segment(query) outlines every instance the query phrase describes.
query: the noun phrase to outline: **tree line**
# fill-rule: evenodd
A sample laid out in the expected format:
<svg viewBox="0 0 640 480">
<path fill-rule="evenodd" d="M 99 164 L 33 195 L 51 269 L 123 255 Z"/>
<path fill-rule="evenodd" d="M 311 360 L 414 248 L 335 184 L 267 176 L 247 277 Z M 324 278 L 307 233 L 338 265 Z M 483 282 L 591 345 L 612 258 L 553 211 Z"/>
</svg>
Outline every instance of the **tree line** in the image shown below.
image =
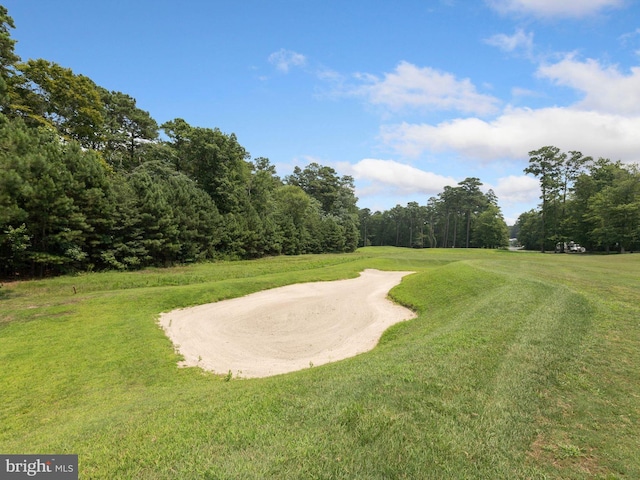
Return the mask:
<svg viewBox="0 0 640 480">
<path fill-rule="evenodd" d="M 372 212 L 368 209 L 360 209 L 361 245 L 382 245 L 421 248 L 499 248 L 508 246 L 508 229 L 497 202 L 497 198 L 491 189 L 485 194 L 479 189 L 483 185 L 478 178 L 470 177 L 460 182 L 454 187 L 446 186 L 443 191 L 435 197 L 429 198 L 427 204 L 422 206 L 415 202 L 408 203 L 406 207 L 398 205 L 389 210 Z"/>
<path fill-rule="evenodd" d="M 556 243 L 573 241 L 585 247 L 590 251 L 637 251 L 640 247 L 640 169 L 638 165 L 627 165 L 604 158 L 594 159 L 577 151 L 564 152 L 552 145 L 529 152 L 529 164 L 524 171 L 539 178 L 541 190 L 541 203 L 539 208 L 523 213 L 518 219 L 515 228 L 518 240 L 526 249 L 554 250 Z"/>
<path fill-rule="evenodd" d="M 415 202 L 383 212 L 358 209 L 353 177 L 339 175 L 333 168 L 312 163 L 281 178 L 267 157 L 252 158 L 233 133 L 190 125 L 179 117 L 159 125 L 129 94 L 105 89 L 86 77 L 45 59 L 21 60 L 16 54 L 10 32 L 15 26 L 5 7 L 0 6 L 0 276 L 33 276 L 102 269 L 132 269 L 220 258 L 257 258 L 265 255 L 352 252 L 360 245 L 386 245 L 432 248 L 493 248 L 507 246 L 508 231 L 493 192 L 482 193 L 480 179 L 469 178 L 431 198 L 424 207 Z"/>
<path fill-rule="evenodd" d="M 196 127 L 179 118 L 160 125 L 129 95 L 100 87 L 89 78 L 44 59 L 23 61 L 16 55 L 10 31 L 15 26 L 5 7 L 0 6 L 0 276 L 57 274 L 77 270 L 138 268 L 218 258 L 253 258 L 268 255 L 354 251 L 358 243 L 358 211 L 352 177 L 339 175 L 333 168 L 313 163 L 281 179 L 267 157 L 252 158 L 235 136 L 216 129 Z"/>
</svg>

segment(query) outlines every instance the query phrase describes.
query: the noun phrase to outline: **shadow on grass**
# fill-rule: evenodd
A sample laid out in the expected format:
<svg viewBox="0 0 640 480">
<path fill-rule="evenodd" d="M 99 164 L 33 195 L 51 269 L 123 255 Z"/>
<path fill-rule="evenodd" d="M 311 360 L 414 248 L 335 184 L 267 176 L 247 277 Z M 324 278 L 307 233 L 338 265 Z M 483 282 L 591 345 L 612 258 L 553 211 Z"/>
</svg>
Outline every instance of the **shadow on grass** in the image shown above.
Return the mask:
<svg viewBox="0 0 640 480">
<path fill-rule="evenodd" d="M 8 288 L 6 284 L 0 283 L 0 300 L 6 300 L 15 297 L 15 292 Z"/>
</svg>

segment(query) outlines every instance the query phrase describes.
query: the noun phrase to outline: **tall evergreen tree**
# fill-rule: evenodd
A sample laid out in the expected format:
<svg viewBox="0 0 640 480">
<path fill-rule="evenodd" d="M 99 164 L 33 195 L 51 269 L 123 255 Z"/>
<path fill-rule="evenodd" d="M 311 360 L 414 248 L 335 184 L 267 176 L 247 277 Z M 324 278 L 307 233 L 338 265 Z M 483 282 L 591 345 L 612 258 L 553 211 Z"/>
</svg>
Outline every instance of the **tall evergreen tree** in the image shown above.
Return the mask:
<svg viewBox="0 0 640 480">
<path fill-rule="evenodd" d="M 4 6 L 0 5 L 0 112 L 9 113 L 9 106 L 11 102 L 10 88 L 15 70 L 15 65 L 20 59 L 15 52 L 15 40 L 11 38 L 10 29 L 14 29 L 15 25 L 13 20 L 9 15 L 7 10 Z"/>
<path fill-rule="evenodd" d="M 541 221 L 542 235 L 540 248 L 543 253 L 546 247 L 547 237 L 551 238 L 554 244 L 558 239 L 558 212 L 557 208 L 558 200 L 558 194 L 561 189 L 561 172 L 567 155 L 558 148 L 553 146 L 546 146 L 536 150 L 529 152 L 529 166 L 523 170 L 525 173 L 534 175 L 540 179 L 542 207 L 541 214 Z"/>
<path fill-rule="evenodd" d="M 326 166 L 322 166 L 314 162 L 303 169 L 295 167 L 293 173 L 285 178 L 285 183 L 298 187 L 319 203 L 321 212 L 327 218 L 327 227 L 323 232 L 331 232 L 332 237 L 339 230 L 343 236 L 343 242 L 340 243 L 344 251 L 352 251 L 356 249 L 359 241 L 359 223 L 357 201 L 353 178 L 349 176 L 339 176 L 333 168 Z M 333 228 L 333 222 L 337 222 L 338 229 Z"/>
<path fill-rule="evenodd" d="M 110 164 L 123 169 L 131 169 L 141 164 L 142 160 L 138 154 L 145 142 L 152 141 L 158 138 L 158 125 L 148 112 L 140 109 L 136 106 L 136 100 L 128 95 L 120 92 L 110 92 L 103 88 L 99 88 L 104 108 L 103 144 L 102 149 Z"/>
</svg>

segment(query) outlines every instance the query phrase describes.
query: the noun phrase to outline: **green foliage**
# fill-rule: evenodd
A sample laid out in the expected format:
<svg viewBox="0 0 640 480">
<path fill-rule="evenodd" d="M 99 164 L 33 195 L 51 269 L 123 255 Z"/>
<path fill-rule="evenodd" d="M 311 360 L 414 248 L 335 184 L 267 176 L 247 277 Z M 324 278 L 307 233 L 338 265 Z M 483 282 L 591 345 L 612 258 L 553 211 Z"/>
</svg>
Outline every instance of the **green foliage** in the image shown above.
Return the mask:
<svg viewBox="0 0 640 480">
<path fill-rule="evenodd" d="M 13 20 L 8 14 L 7 10 L 4 6 L 0 5 L 0 107 L 1 111 L 6 110 L 10 101 L 10 95 L 9 91 L 15 65 L 20 59 L 15 53 L 15 40 L 10 37 L 10 29 L 15 28 Z"/>
<path fill-rule="evenodd" d="M 105 118 L 102 150 L 109 163 L 121 169 L 129 170 L 143 162 L 139 152 L 144 151 L 144 141 L 152 141 L 158 137 L 158 126 L 156 122 L 146 111 L 139 109 L 136 105 L 136 100 L 128 95 L 118 92 L 110 92 L 100 87 L 101 97 L 104 107 L 104 114 Z"/>
<path fill-rule="evenodd" d="M 83 152 L 76 143 L 64 144 L 49 132 L 27 128 L 19 121 L 12 122 L 3 117 L 0 121 L 0 129 L 5 148 L 0 152 L 0 183 L 4 188 L 0 200 L 7 208 L 0 222 L 0 231 L 8 232 L 24 224 L 29 241 L 28 250 L 19 252 L 6 251 L 4 274 L 11 273 L 9 266 L 26 268 L 25 259 L 30 259 L 32 273 L 44 274 L 51 264 L 63 269 L 74 268 L 86 257 L 86 253 L 81 253 L 95 230 L 94 217 L 89 210 L 99 208 L 102 183 L 105 174 L 104 166 L 93 152 Z"/>
<path fill-rule="evenodd" d="M 299 187 L 307 194 L 319 201 L 323 212 L 329 214 L 334 211 L 341 198 L 341 190 L 345 184 L 349 184 L 349 177 L 340 179 L 334 169 L 330 167 L 322 166 L 316 163 L 312 163 L 303 169 L 299 167 L 295 167 L 292 175 L 286 177 L 285 182 L 290 185 L 294 185 Z"/>
<path fill-rule="evenodd" d="M 368 212 L 360 212 L 364 238 L 362 244 L 404 246 L 418 248 L 451 247 L 460 247 L 493 248 L 506 245 L 505 236 L 506 225 L 497 203 L 497 199 L 491 189 L 485 194 L 480 191 L 481 182 L 478 178 L 472 177 L 464 180 L 455 187 L 446 186 L 437 198 L 431 197 L 426 206 L 421 206 L 416 202 L 409 202 L 406 207 L 397 205 L 389 211 L 372 213 Z"/>
<path fill-rule="evenodd" d="M 27 263 L 27 259 L 26 252 L 31 244 L 31 238 L 24 223 L 15 228 L 9 224 L 4 231 L 0 232 L 0 260 L 2 264 L 0 271 L 5 274 L 22 270 Z"/>
<path fill-rule="evenodd" d="M 539 211 L 531 210 L 520 215 L 516 223 L 518 230 L 517 238 L 520 244 L 527 250 L 534 250 L 540 247 L 540 239 L 542 238 L 541 223 L 541 216 Z"/>
<path fill-rule="evenodd" d="M 542 204 L 539 212 L 528 212 L 519 218 L 519 242 L 528 248 L 553 249 L 556 242 L 576 241 L 590 250 L 602 250 L 607 252 L 612 248 L 621 251 L 638 249 L 640 245 L 640 174 L 636 165 L 624 166 L 620 163 L 601 158 L 595 161 L 590 157 L 585 157 L 579 152 L 562 153 L 555 147 L 545 147 L 531 153 L 530 166 L 524 171 L 540 177 L 542 196 Z"/>
<path fill-rule="evenodd" d="M 293 174 L 285 178 L 285 183 L 299 188 L 316 202 L 318 207 L 319 221 L 313 215 L 309 217 L 310 223 L 309 230 L 314 238 L 310 239 L 311 247 L 306 250 L 312 252 L 352 252 L 357 248 L 359 237 L 359 224 L 358 209 L 356 205 L 357 199 L 354 193 L 355 189 L 352 177 L 348 176 L 339 177 L 333 168 L 311 163 L 303 169 L 295 166 Z"/>
<path fill-rule="evenodd" d="M 250 176 L 250 166 L 247 160 L 250 156 L 238 142 L 234 134 L 226 135 L 218 129 L 203 128 L 190 126 L 183 119 L 176 119 L 161 125 L 164 131 L 171 140 L 169 144 L 175 151 L 174 158 L 176 169 L 194 179 L 202 189 L 210 195 L 222 215 L 239 212 L 247 199 L 247 186 Z"/>
<path fill-rule="evenodd" d="M 619 168 L 616 172 L 612 182 L 590 197 L 587 204 L 587 210 L 584 216 L 587 223 L 591 226 L 590 237 L 595 244 L 606 249 L 613 245 L 618 245 L 622 251 L 637 248 L 640 244 L 640 173 Z"/>
<path fill-rule="evenodd" d="M 130 186 L 135 216 L 130 226 L 131 230 L 129 236 L 123 239 L 133 243 L 138 247 L 136 266 L 155 265 L 167 265 L 176 262 L 190 262 L 214 257 L 216 246 L 220 240 L 221 218 L 211 198 L 204 192 L 187 176 L 174 170 L 171 166 L 158 162 L 148 162 L 135 169 L 127 179 Z"/>
<path fill-rule="evenodd" d="M 267 255 L 354 251 L 358 246 L 359 228 L 353 178 L 338 176 L 334 169 L 313 163 L 303 170 L 297 168 L 284 185 L 267 159 L 259 156 L 254 162 L 235 136 L 216 129 L 194 127 L 179 117 L 160 126 L 169 140 L 158 140 L 158 125 L 151 115 L 138 107 L 132 96 L 96 85 L 92 80 L 46 59 L 33 59 L 20 63 L 8 30 L 15 27 L 5 8 L 0 6 L 0 116 L 0 213 L 0 276 L 39 275 L 108 268 L 125 269 L 198 261 L 215 258 L 256 258 Z"/>
<path fill-rule="evenodd" d="M 323 213 L 319 201 L 294 185 L 283 185 L 267 159 L 261 158 L 254 164 L 247 161 L 246 154 L 233 135 L 227 136 L 216 130 L 192 128 L 183 121 L 175 122 L 172 142 L 164 147 L 156 143 L 154 147 L 133 146 L 133 153 L 145 155 L 145 160 L 135 168 L 126 155 L 117 163 L 116 137 L 111 137 L 111 147 L 102 146 L 102 150 L 83 149 L 76 141 L 64 141 L 50 129 L 28 127 L 24 121 L 1 116 L 2 149 L 0 153 L 0 244 L 1 276 L 54 274 L 72 271 L 110 268 L 121 269 L 199 261 L 222 256 L 252 258 L 268 255 L 353 251 L 357 245 L 358 234 L 357 219 L 350 211 L 355 207 L 345 208 L 353 187 L 344 187 L 334 213 Z M 108 163 L 102 159 L 110 154 Z"/>
<path fill-rule="evenodd" d="M 82 75 L 76 75 L 69 69 L 39 58 L 16 66 L 21 74 L 22 83 L 17 89 L 17 93 L 21 100 L 17 110 L 30 120 L 34 120 L 37 125 L 53 126 L 62 136 L 76 140 L 86 147 L 95 146 L 100 140 L 102 126 L 104 122 L 103 107 L 98 86 L 90 79 Z"/>
<path fill-rule="evenodd" d="M 490 204 L 485 211 L 479 215 L 473 229 L 473 244 L 480 245 L 490 248 L 499 248 L 508 246 L 509 236 L 508 228 L 497 206 Z"/>
</svg>

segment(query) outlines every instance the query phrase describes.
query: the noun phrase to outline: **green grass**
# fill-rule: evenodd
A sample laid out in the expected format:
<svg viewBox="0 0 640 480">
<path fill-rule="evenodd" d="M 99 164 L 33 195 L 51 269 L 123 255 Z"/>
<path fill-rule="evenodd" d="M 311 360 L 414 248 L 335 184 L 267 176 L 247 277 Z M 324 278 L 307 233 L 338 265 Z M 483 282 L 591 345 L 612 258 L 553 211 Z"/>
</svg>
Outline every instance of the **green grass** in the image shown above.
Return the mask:
<svg viewBox="0 0 640 480">
<path fill-rule="evenodd" d="M 80 478 L 126 479 L 329 478 L 537 479 L 640 478 L 640 255 L 585 256 L 486 251 L 367 248 L 350 255 L 279 257 L 247 262 L 216 263 L 130 273 L 97 273 L 39 281 L 4 284 L 0 291 L 0 453 L 77 453 L 80 461 Z M 395 300 L 415 310 L 419 318 L 390 327 L 374 350 L 347 360 L 271 378 L 244 380 L 176 367 L 179 357 L 155 321 L 160 311 L 219 300 L 292 283 L 353 277 L 364 268 L 417 271 L 391 292 Z"/>
</svg>

